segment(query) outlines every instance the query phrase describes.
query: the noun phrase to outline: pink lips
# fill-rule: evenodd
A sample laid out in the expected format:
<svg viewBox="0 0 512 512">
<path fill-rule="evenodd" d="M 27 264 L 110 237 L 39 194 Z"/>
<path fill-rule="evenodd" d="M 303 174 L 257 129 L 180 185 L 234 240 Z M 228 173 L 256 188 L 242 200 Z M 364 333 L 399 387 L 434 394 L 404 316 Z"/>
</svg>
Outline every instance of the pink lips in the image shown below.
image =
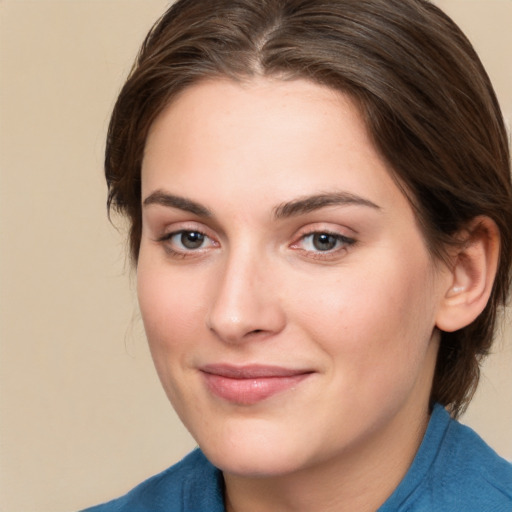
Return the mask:
<svg viewBox="0 0 512 512">
<path fill-rule="evenodd" d="M 295 370 L 272 366 L 251 365 L 242 367 L 222 364 L 218 365 L 208 365 L 200 368 L 210 392 L 217 396 L 235 404 L 244 405 L 253 405 L 274 395 L 292 388 L 313 373 L 308 370 Z"/>
</svg>

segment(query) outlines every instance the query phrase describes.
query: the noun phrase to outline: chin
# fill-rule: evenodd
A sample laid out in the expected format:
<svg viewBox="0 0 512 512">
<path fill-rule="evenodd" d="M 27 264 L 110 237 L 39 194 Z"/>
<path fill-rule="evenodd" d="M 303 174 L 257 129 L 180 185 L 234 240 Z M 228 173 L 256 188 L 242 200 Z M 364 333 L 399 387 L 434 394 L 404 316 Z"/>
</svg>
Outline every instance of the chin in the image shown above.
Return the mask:
<svg viewBox="0 0 512 512">
<path fill-rule="evenodd" d="M 215 440 L 210 439 L 203 444 L 199 438 L 198 443 L 208 459 L 217 467 L 226 473 L 249 477 L 265 477 L 286 475 L 294 472 L 307 464 L 307 457 L 304 444 L 294 442 L 289 434 L 269 432 L 270 429 L 261 429 L 260 432 L 245 432 Z"/>
<path fill-rule="evenodd" d="M 259 478 L 284 476 L 295 472 L 303 467 L 302 461 L 297 460 L 297 456 L 289 457 L 279 451 L 275 451 L 271 454 L 267 454 L 263 455 L 256 450 L 249 450 L 246 452 L 219 453 L 215 450 L 211 451 L 203 450 L 209 461 L 225 473 L 245 477 Z"/>
</svg>

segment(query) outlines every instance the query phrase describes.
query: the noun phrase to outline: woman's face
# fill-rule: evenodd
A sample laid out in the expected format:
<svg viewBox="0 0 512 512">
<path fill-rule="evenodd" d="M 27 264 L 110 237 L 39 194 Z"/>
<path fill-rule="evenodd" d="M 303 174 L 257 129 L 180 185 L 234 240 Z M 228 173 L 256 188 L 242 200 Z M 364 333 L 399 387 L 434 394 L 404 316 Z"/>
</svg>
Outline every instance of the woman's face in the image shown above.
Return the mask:
<svg viewBox="0 0 512 512">
<path fill-rule="evenodd" d="M 244 84 L 221 80 L 205 82 L 188 88 L 158 117 L 149 134 L 142 169 L 143 231 L 137 272 L 140 308 L 155 365 L 167 395 L 188 429 L 213 463 L 228 472 L 243 475 L 280 475 L 346 455 L 401 434 L 426 415 L 437 349 L 436 316 L 449 283 L 448 273 L 432 262 L 410 206 L 371 143 L 357 110 L 348 97 L 307 81 L 257 80 Z"/>
</svg>

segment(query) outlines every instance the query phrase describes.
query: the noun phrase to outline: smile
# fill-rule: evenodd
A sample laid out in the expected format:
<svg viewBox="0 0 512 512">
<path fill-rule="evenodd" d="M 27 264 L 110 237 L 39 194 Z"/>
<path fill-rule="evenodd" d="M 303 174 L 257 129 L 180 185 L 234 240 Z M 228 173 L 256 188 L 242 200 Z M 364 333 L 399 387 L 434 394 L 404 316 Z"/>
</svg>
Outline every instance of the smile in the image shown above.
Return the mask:
<svg viewBox="0 0 512 512">
<path fill-rule="evenodd" d="M 285 391 L 292 389 L 305 379 L 314 373 L 309 370 L 295 370 L 272 366 L 251 365 L 242 367 L 226 365 L 208 365 L 200 369 L 209 391 L 218 397 L 237 405 L 252 405 Z"/>
</svg>

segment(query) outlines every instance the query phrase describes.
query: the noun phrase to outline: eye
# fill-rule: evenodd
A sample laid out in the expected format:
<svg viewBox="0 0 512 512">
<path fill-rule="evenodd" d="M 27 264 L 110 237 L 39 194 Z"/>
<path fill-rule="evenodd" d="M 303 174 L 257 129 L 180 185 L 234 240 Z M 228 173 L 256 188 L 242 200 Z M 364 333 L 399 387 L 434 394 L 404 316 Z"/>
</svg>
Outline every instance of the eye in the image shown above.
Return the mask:
<svg viewBox="0 0 512 512">
<path fill-rule="evenodd" d="M 192 250 L 200 248 L 203 244 L 205 240 L 205 235 L 202 233 L 194 231 L 183 231 L 176 234 L 170 240 L 176 239 L 175 242 L 181 244 L 182 247 Z"/>
<path fill-rule="evenodd" d="M 215 245 L 214 241 L 205 234 L 199 231 L 191 230 L 179 230 L 181 231 L 172 232 L 161 237 L 159 241 L 165 243 L 167 250 L 172 253 L 185 253 L 207 248 Z"/>
<path fill-rule="evenodd" d="M 300 249 L 306 252 L 317 253 L 334 253 L 347 248 L 355 243 L 354 239 L 345 236 L 338 233 L 336 233 L 317 231 L 319 232 L 313 232 L 303 235 L 297 243 L 293 244 L 292 248 Z"/>
<path fill-rule="evenodd" d="M 315 233 L 305 236 L 304 240 L 306 247 L 307 245 L 307 250 L 330 251 L 336 248 L 340 242 L 339 237 L 328 233 Z"/>
</svg>

